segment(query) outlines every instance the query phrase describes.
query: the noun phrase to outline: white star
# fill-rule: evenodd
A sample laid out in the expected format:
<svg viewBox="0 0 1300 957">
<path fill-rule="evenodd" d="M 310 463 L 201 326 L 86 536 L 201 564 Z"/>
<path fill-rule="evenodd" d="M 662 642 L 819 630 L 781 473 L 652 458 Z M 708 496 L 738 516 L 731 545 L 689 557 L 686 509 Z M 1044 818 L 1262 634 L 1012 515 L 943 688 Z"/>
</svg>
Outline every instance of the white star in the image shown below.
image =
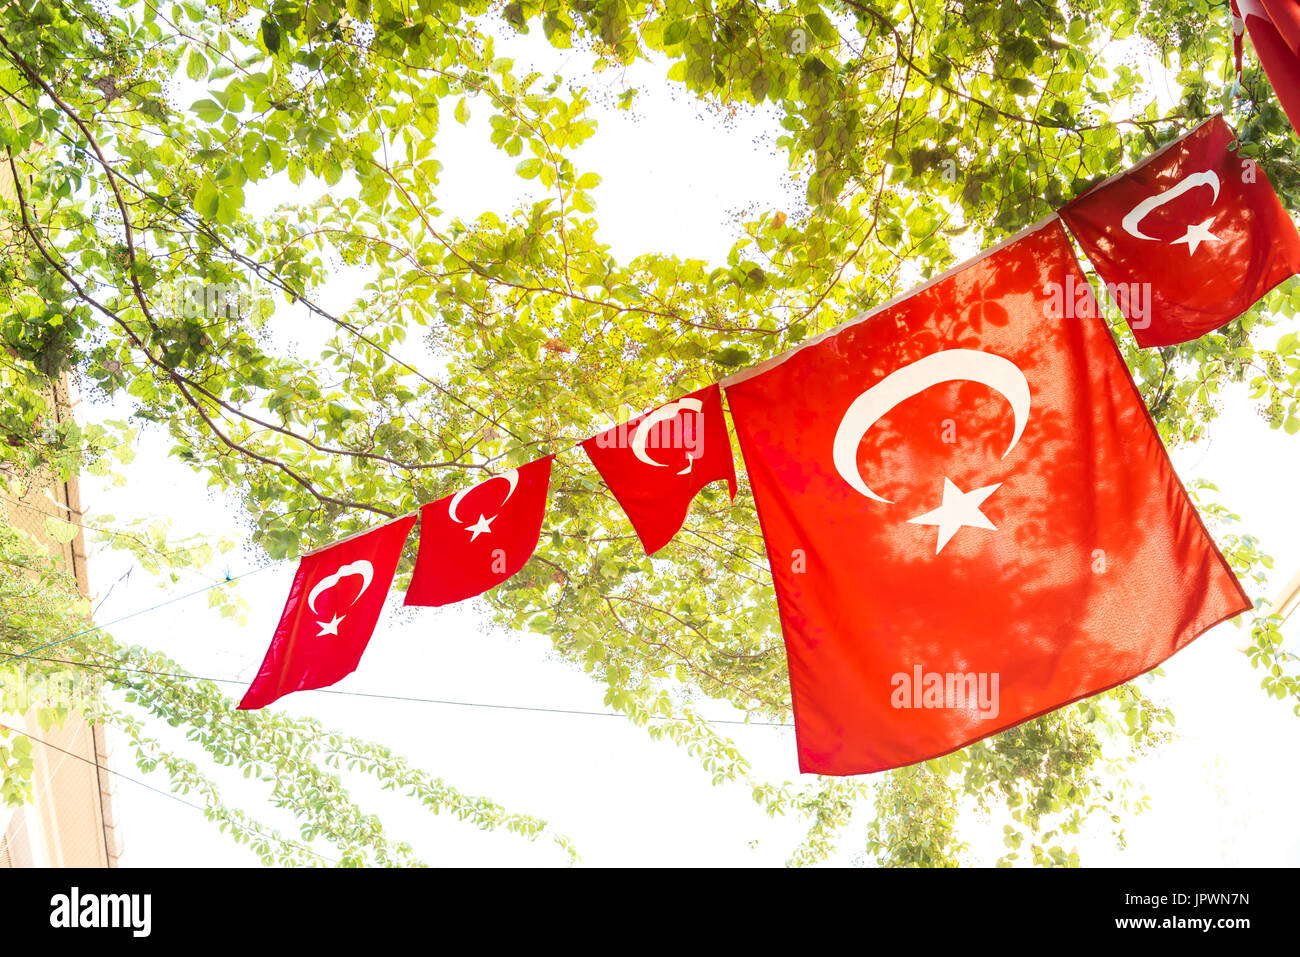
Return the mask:
<svg viewBox="0 0 1300 957">
<path fill-rule="evenodd" d="M 1198 224 L 1189 224 L 1184 236 L 1171 242 L 1171 244 L 1187 243 L 1189 254 L 1194 255 L 1200 243 L 1207 241 L 1219 242 L 1220 238 L 1210 232 L 1208 228 L 1214 221 L 1213 217 Z"/>
<path fill-rule="evenodd" d="M 317 637 L 328 635 L 338 636 L 338 631 L 339 625 L 345 616 L 336 615 L 328 622 L 316 621 L 320 629 Z"/>
<path fill-rule="evenodd" d="M 471 541 L 475 540 L 482 534 L 491 532 L 490 524 L 498 516 L 494 516 L 489 519 L 480 514 L 478 521 L 472 525 L 467 526 L 467 531 L 471 531 Z"/>
<path fill-rule="evenodd" d="M 907 521 L 913 524 L 938 526 L 937 556 L 961 527 L 967 526 L 996 531 L 996 526 L 980 511 L 979 506 L 999 487 L 1000 483 L 967 492 L 963 492 L 945 476 L 942 504 L 939 508 Z"/>
</svg>

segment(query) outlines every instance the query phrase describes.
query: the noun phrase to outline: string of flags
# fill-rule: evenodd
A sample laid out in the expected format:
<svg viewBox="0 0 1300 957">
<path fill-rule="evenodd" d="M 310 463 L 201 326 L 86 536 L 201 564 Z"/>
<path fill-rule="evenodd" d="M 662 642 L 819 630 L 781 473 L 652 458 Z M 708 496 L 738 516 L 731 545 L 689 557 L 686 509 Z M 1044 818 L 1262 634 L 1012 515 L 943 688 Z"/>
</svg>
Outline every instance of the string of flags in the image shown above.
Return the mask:
<svg viewBox="0 0 1300 957">
<path fill-rule="evenodd" d="M 650 555 L 672 540 L 704 485 L 725 480 L 734 500 L 736 475 L 722 397 L 724 389 L 759 516 L 786 644 L 800 769 L 833 776 L 868 773 L 932 758 L 1143 674 L 1214 625 L 1252 608 L 1250 601 L 1205 527 L 1173 468 L 1069 242 L 1072 233 L 1143 347 L 1188 342 L 1235 319 L 1284 279 L 1300 272 L 1300 235 L 1262 172 L 1229 148 L 1235 136 L 1217 115 L 1125 172 L 1102 182 L 1052 215 L 915 289 L 779 356 L 580 442 Z M 293 691 L 329 686 L 355 670 L 375 628 L 415 517 L 412 513 L 309 554 L 301 560 L 268 653 L 239 707 L 260 708 Z M 514 576 L 534 553 L 544 521 L 553 454 L 420 507 L 418 553 L 404 604 L 440 606 L 477 596 Z"/>
</svg>

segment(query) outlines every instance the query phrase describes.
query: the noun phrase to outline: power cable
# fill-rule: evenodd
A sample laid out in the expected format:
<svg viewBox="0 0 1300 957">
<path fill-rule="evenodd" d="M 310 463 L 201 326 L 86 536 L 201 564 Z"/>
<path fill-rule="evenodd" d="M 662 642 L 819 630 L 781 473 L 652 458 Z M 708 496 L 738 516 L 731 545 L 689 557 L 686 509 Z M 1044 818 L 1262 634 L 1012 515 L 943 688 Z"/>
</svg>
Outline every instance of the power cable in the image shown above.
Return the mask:
<svg viewBox="0 0 1300 957">
<path fill-rule="evenodd" d="M 214 583 L 198 590 L 168 599 L 149 607 L 128 614 L 101 625 L 95 625 L 79 632 L 24 652 L 0 652 L 4 659 L 17 658 L 30 658 L 36 652 L 48 649 L 94 632 L 106 629 L 125 621 L 208 591 L 214 588 L 236 581 L 281 564 L 289 559 L 282 559 L 229 578 Z"/>
<path fill-rule="evenodd" d="M 0 729 L 12 733 L 22 735 L 32 741 L 108 773 L 160 795 L 167 797 L 187 807 L 206 813 L 208 808 L 187 800 L 175 794 L 161 789 L 80 755 L 37 737 L 28 732 L 0 723 Z M 311 852 L 326 861 L 337 864 L 340 862 L 313 851 Z"/>
<path fill-rule="evenodd" d="M 239 679 L 202 676 L 96 664 L 88 662 L 38 656 L 36 653 L 162 608 L 284 563 L 287 559 L 282 559 L 131 613 L 24 652 L 0 652 L 4 659 L 27 659 L 102 670 L 119 670 L 165 677 L 210 681 L 215 683 L 244 685 L 248 682 Z M 489 709 L 605 717 L 625 717 L 614 712 L 603 712 L 577 709 L 551 708 L 497 703 L 460 701 L 456 700 L 323 688 L 303 690 L 314 693 L 462 707 L 473 707 Z M 709 724 L 790 728 L 794 727 L 792 723 L 751 721 L 735 719 L 708 720 Z M 653 720 L 669 720 L 675 716 L 651 715 Z"/>
<path fill-rule="evenodd" d="M 113 774 L 125 780 L 149 790 L 172 799 L 189 807 L 202 811 L 207 811 L 204 807 L 184 799 L 172 793 L 153 786 L 145 782 L 103 765 L 37 737 L 28 732 L 0 723 L 0 729 L 12 733 L 22 735 L 37 743 L 106 772 Z"/>
<path fill-rule="evenodd" d="M 557 714 L 618 718 L 626 717 L 615 712 L 610 712 L 483 702 L 475 702 L 327 688 L 303 689 L 297 693 L 311 693 L 361 697 L 384 700 L 451 706 Z M 24 655 L 32 660 L 105 671 L 118 671 L 224 684 L 247 685 L 247 680 L 201 676 L 178 672 L 167 672 L 122 666 L 29 655 Z M 791 723 L 729 719 L 706 720 L 707 723 L 743 726 L 794 728 Z M 681 716 L 663 715 L 650 715 L 653 720 L 672 720 Z"/>
</svg>

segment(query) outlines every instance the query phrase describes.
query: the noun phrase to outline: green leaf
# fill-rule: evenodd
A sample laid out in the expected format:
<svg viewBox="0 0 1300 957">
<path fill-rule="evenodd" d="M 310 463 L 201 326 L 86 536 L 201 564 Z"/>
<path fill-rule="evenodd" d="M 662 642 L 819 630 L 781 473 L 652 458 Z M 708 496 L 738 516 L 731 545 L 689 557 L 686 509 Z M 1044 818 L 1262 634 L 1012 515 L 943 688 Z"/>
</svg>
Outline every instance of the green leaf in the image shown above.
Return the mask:
<svg viewBox="0 0 1300 957">
<path fill-rule="evenodd" d="M 208 179 L 203 179 L 195 195 L 194 205 L 196 210 L 204 217 L 215 218 L 219 208 L 219 192 L 215 183 Z"/>
<path fill-rule="evenodd" d="M 273 55 L 279 52 L 281 44 L 281 33 L 279 25 L 272 17 L 267 16 L 261 20 L 260 33 L 265 48 Z"/>
<path fill-rule="evenodd" d="M 190 108 L 202 121 L 209 123 L 214 123 L 218 121 L 224 113 L 223 108 L 217 103 L 210 99 L 203 99 L 192 104 Z"/>
<path fill-rule="evenodd" d="M 44 522 L 45 531 L 48 537 L 59 544 L 66 544 L 75 539 L 79 531 L 77 526 L 53 517 L 47 517 Z"/>
</svg>

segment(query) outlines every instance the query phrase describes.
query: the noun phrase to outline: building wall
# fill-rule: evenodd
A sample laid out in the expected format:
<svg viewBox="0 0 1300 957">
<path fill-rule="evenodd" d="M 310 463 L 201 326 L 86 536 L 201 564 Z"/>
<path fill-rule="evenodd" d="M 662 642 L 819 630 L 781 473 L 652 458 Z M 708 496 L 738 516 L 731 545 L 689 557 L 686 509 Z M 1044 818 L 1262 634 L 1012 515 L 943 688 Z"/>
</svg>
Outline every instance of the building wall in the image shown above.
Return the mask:
<svg viewBox="0 0 1300 957">
<path fill-rule="evenodd" d="M 2 722 L 47 743 L 33 745 L 33 802 L 5 819 L 5 812 L 0 810 L 0 832 L 5 836 L 0 851 L 0 866 L 51 866 L 116 867 L 123 846 L 114 811 L 115 775 L 111 773 L 112 755 L 107 727 L 91 724 L 74 711 L 59 728 L 41 729 L 32 710 L 22 715 L 3 715 Z M 5 498 L 5 518 L 10 524 L 37 537 L 75 575 L 82 595 L 88 595 L 84 538 L 80 532 L 70 543 L 58 543 L 47 536 L 43 525 L 49 515 L 76 523 L 82 516 L 76 480 L 64 482 L 37 475 L 24 477 L 27 488 L 24 495 Z M 66 394 L 55 406 L 67 410 Z"/>
<path fill-rule="evenodd" d="M 22 715 L 0 714 L 0 721 L 48 744 L 33 744 L 33 802 L 16 810 L 0 808 L 0 867 L 27 866 L 115 867 L 123 850 L 114 807 L 115 776 L 104 769 L 113 767 L 110 740 L 105 726 L 89 724 L 80 714 L 71 713 L 61 728 L 40 729 L 34 710 Z M 84 538 L 80 532 L 70 543 L 57 543 L 45 533 L 45 520 L 49 515 L 78 524 L 82 517 L 77 477 L 65 482 L 44 473 L 0 476 L 18 479 L 19 495 L 4 495 L 5 520 L 37 537 L 76 579 L 82 595 L 89 596 Z M 54 416 L 59 419 L 72 414 L 73 402 L 66 377 L 52 389 Z M 11 202 L 16 195 L 7 162 L 0 169 L 0 195 Z"/>
</svg>

